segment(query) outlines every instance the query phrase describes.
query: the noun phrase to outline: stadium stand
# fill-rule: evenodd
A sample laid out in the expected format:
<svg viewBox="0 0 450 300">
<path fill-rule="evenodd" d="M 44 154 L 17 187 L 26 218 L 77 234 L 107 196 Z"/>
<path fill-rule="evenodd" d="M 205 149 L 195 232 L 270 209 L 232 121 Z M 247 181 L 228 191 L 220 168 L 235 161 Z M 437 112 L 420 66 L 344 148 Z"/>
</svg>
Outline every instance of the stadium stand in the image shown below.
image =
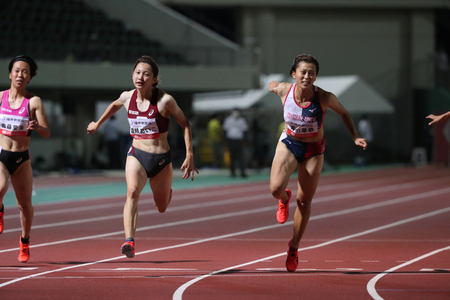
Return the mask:
<svg viewBox="0 0 450 300">
<path fill-rule="evenodd" d="M 143 54 L 151 54 L 158 62 L 166 64 L 187 64 L 187 60 L 179 54 L 169 50 L 158 42 L 150 40 L 137 30 L 133 29 L 130 25 L 112 19 L 101 11 L 90 8 L 81 1 L 73 0 L 24 0 L 20 1 L 0 0 L 0 38 L 2 42 L 0 49 L 0 58 L 9 58 L 26 53 L 38 60 L 57 61 L 106 61 L 114 63 L 129 63 Z"/>
</svg>

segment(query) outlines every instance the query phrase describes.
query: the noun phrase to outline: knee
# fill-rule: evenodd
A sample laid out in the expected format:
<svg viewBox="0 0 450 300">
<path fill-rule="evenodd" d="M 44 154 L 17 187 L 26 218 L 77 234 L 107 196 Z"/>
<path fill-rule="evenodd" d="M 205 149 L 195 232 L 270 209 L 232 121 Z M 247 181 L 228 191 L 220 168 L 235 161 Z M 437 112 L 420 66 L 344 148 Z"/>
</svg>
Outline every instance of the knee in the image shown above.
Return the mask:
<svg viewBox="0 0 450 300">
<path fill-rule="evenodd" d="M 271 193 L 274 198 L 279 199 L 284 198 L 285 193 L 286 195 L 286 188 L 280 185 L 272 184 L 270 186 Z"/>
<path fill-rule="evenodd" d="M 140 194 L 140 191 L 136 188 L 138 187 L 128 187 L 127 192 L 127 198 L 130 199 L 138 199 Z"/>
<path fill-rule="evenodd" d="M 311 210 L 312 198 L 306 197 L 298 197 L 301 198 L 297 200 L 298 206 L 300 210 Z"/>
<path fill-rule="evenodd" d="M 31 201 L 24 202 L 18 201 L 18 207 L 20 211 L 24 214 L 33 213 L 34 211 Z"/>
<path fill-rule="evenodd" d="M 8 190 L 8 185 L 7 183 L 5 184 L 1 184 L 0 187 L 0 197 L 3 198 L 7 192 Z"/>
</svg>

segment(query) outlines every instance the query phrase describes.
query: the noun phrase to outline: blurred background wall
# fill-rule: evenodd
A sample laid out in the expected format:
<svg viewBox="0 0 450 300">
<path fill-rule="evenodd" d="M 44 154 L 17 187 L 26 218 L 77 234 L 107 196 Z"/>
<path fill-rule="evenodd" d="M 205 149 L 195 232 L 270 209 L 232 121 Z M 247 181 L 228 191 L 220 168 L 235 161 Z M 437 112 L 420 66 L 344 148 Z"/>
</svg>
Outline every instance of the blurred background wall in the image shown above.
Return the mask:
<svg viewBox="0 0 450 300">
<path fill-rule="evenodd" d="M 353 93 L 348 101 L 363 101 L 367 109 L 350 111 L 356 124 L 366 112 L 370 117 L 374 131 L 372 162 L 376 163 L 409 162 L 414 147 L 425 147 L 429 161 L 448 162 L 448 158 L 437 157 L 438 150 L 445 147 L 434 140 L 435 133 L 426 126 L 425 115 L 450 110 L 448 65 L 447 54 L 450 49 L 450 0 L 343 0 L 339 1 L 325 0 L 214 0 L 126 0 L 33 0 L 13 1 L 0 0 L 0 72 L 0 86 L 2 90 L 9 88 L 8 63 L 15 55 L 26 54 L 34 58 L 39 65 L 38 74 L 30 83 L 28 89 L 43 98 L 52 130 L 52 137 L 46 141 L 34 133 L 31 143 L 34 168 L 43 170 L 86 169 L 108 168 L 105 143 L 101 133 L 87 136 L 86 128 L 90 121 L 95 120 L 108 104 L 119 97 L 122 91 L 133 89 L 131 75 L 135 60 L 143 55 L 151 55 L 160 66 L 161 88 L 173 95 L 191 122 L 194 130 L 196 160 L 197 166 L 207 166 L 212 162 L 208 148 L 206 125 L 214 112 L 222 120 L 229 112 L 228 108 L 198 112 L 192 106 L 194 95 L 218 92 L 241 96 L 250 90 L 267 90 L 266 78 L 276 75 L 283 80 L 290 80 L 289 71 L 294 57 L 302 53 L 314 55 L 320 63 L 319 77 L 356 75 L 394 108 L 392 112 L 376 112 L 364 92 Z M 273 94 L 248 106 L 243 112 L 251 128 L 247 152 L 250 166 L 269 167 L 276 143 L 278 124 L 282 122 L 281 104 L 277 96 Z M 328 111 L 325 119 L 326 159 L 329 164 L 352 164 L 359 154 L 341 120 L 334 112 Z M 184 146 L 179 128 L 172 118 L 170 141 L 176 157 L 184 154 Z M 126 134 L 129 125 L 122 123 L 123 130 L 122 149 L 123 159 L 130 141 Z M 251 161 L 253 155 L 261 146 L 261 141 L 265 150 L 263 163 Z M 265 105 L 271 96 L 278 109 Z M 124 109 L 118 113 L 120 122 L 126 121 Z"/>
</svg>

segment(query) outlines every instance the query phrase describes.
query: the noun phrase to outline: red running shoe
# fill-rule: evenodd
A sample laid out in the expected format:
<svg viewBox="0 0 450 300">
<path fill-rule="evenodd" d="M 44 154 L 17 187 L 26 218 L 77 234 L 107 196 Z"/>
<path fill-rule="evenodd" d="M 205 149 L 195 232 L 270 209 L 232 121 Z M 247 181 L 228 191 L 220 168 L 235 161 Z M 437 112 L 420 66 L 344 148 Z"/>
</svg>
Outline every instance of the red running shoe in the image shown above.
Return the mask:
<svg viewBox="0 0 450 300">
<path fill-rule="evenodd" d="M 23 244 L 20 237 L 19 241 L 20 245 L 20 252 L 19 250 L 18 260 L 23 263 L 27 262 L 29 260 L 30 254 L 29 247 L 29 243 L 25 244 Z"/>
<path fill-rule="evenodd" d="M 286 269 L 290 272 L 295 272 L 298 266 L 298 249 L 294 250 L 291 250 L 291 246 L 290 248 L 291 242 L 292 240 L 288 243 L 289 249 L 287 253 L 288 255 L 286 261 Z"/>
<path fill-rule="evenodd" d="M 128 241 L 124 243 L 121 248 L 121 253 L 125 255 L 129 258 L 133 258 L 135 255 L 135 245 L 134 241 Z"/>
<path fill-rule="evenodd" d="M 285 223 L 287 221 L 289 214 L 289 206 L 291 195 L 291 191 L 288 189 L 286 189 L 287 194 L 288 192 L 288 198 L 289 196 L 287 203 L 283 203 L 282 200 L 279 200 L 276 216 L 277 216 L 277 221 L 281 224 Z"/>
<path fill-rule="evenodd" d="M 4 205 L 3 207 L 3 211 L 1 212 L 0 213 L 0 235 L 3 232 L 4 228 L 4 223 L 3 219 L 4 215 Z"/>
</svg>

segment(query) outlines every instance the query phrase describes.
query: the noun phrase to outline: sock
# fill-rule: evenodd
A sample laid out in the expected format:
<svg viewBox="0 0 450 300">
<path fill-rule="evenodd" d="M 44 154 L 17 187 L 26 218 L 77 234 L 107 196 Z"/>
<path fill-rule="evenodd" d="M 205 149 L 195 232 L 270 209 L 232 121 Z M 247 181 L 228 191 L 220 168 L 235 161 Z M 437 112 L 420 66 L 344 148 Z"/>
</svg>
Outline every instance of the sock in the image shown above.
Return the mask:
<svg viewBox="0 0 450 300">
<path fill-rule="evenodd" d="M 134 239 L 132 238 L 128 238 L 127 237 L 126 242 L 130 241 L 134 242 Z"/>
<path fill-rule="evenodd" d="M 21 237 L 21 240 L 22 244 L 28 244 L 29 242 L 29 238 L 25 239 L 26 238 Z"/>
</svg>

